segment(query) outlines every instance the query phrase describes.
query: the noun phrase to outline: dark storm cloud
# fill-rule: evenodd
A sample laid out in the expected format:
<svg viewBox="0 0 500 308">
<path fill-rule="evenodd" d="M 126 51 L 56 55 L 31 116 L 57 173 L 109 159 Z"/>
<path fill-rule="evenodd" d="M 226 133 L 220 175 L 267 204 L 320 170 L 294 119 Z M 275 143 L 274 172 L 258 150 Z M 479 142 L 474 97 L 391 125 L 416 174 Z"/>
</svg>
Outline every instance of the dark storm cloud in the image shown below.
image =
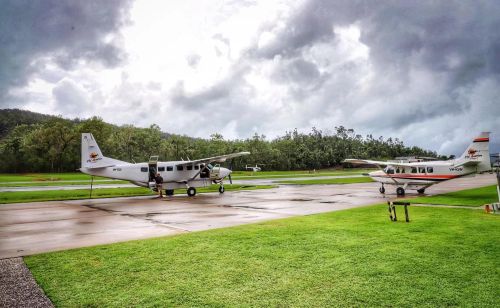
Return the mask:
<svg viewBox="0 0 500 308">
<path fill-rule="evenodd" d="M 23 0 L 2 0 L 0 4 L 0 58 L 2 62 L 0 66 L 0 96 L 5 94 L 10 88 L 24 85 L 33 73 L 43 69 L 43 59 L 50 59 L 64 69 L 71 68 L 76 61 L 83 60 L 100 63 L 106 66 L 115 66 L 124 59 L 124 55 L 117 46 L 115 39 L 106 36 L 114 33 L 123 25 L 130 2 L 119 0 L 99 1 L 95 0 L 87 1 L 57 0 L 31 1 Z"/>
<path fill-rule="evenodd" d="M 323 115 L 329 113 L 329 109 L 338 109 L 345 115 L 344 124 L 355 126 L 367 132 L 388 132 L 402 130 L 415 124 L 425 126 L 425 134 L 431 135 L 443 128 L 456 130 L 440 122 L 445 119 L 454 119 L 456 127 L 462 128 L 465 122 L 469 122 L 469 129 L 494 129 L 500 127 L 500 104 L 484 106 L 479 101 L 485 99 L 491 89 L 481 86 L 485 83 L 500 87 L 500 30 L 500 1 L 340 1 L 312 0 L 307 2 L 285 21 L 285 26 L 267 25 L 261 30 L 274 33 L 275 37 L 270 44 L 249 48 L 248 55 L 256 61 L 271 59 L 279 56 L 283 63 L 298 63 L 315 46 L 327 44 L 336 45 L 334 28 L 355 25 L 360 28 L 360 42 L 369 48 L 369 61 L 374 77 L 362 93 L 356 81 L 344 82 L 346 74 L 337 67 L 326 69 L 328 81 L 321 83 L 322 90 L 313 93 L 308 89 L 292 89 L 288 92 L 297 100 L 303 101 L 309 109 Z M 279 67 L 279 76 L 287 76 L 293 80 L 298 68 L 291 66 Z M 426 140 L 410 139 L 413 143 L 425 144 Z M 309 81 L 320 77 L 309 74 Z M 471 133 L 463 129 L 454 133 Z M 345 65 L 358 65 L 346 61 Z M 338 88 L 338 83 L 343 83 L 344 87 Z M 362 74 L 354 77 L 362 80 Z M 476 88 L 483 91 L 474 94 Z"/>
</svg>

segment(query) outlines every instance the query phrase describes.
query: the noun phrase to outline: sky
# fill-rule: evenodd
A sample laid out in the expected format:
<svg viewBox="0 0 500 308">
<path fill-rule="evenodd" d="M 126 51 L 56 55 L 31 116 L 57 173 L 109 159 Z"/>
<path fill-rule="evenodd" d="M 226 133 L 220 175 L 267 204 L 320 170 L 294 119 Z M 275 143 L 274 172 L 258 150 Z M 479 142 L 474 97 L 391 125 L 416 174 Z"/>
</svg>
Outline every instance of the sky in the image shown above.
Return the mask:
<svg viewBox="0 0 500 308">
<path fill-rule="evenodd" d="M 166 132 L 205 138 L 220 132 L 226 139 L 247 138 L 258 132 L 270 139 L 295 129 L 307 133 L 314 127 L 328 133 L 338 126 L 353 128 L 357 134 L 400 138 L 407 145 L 416 145 L 446 155 L 461 154 L 472 138 L 483 130 L 492 132 L 492 151 L 500 151 L 500 16 L 500 1 L 465 0 L 433 1 L 281 0 L 187 0 L 181 1 L 75 0 L 0 0 L 0 108 L 18 108 L 70 118 L 86 118 L 96 115 L 113 124 L 131 124 L 143 127 L 156 123 Z"/>
</svg>

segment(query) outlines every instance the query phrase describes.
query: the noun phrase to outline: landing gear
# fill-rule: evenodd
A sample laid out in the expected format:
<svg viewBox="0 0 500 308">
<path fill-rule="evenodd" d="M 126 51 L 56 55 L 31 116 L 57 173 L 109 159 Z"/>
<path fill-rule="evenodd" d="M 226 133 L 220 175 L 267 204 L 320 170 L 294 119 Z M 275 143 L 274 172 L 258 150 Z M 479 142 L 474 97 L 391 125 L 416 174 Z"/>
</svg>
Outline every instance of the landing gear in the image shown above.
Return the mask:
<svg viewBox="0 0 500 308">
<path fill-rule="evenodd" d="M 418 189 L 417 192 L 420 194 L 424 194 L 425 192 L 425 188 L 420 188 L 422 189 Z"/>
<path fill-rule="evenodd" d="M 192 197 L 196 195 L 196 189 L 193 187 L 189 187 L 187 190 L 187 195 L 190 197 Z"/>
<path fill-rule="evenodd" d="M 219 188 L 219 193 L 223 194 L 225 190 L 224 188 L 225 187 L 221 185 Z"/>
<path fill-rule="evenodd" d="M 165 194 L 168 196 L 173 196 L 174 194 L 174 190 L 172 189 L 173 190 L 168 189 L 166 191 L 165 189 Z"/>
<path fill-rule="evenodd" d="M 398 197 L 399 196 L 403 196 L 405 195 L 405 191 L 403 187 L 398 187 L 396 191 Z"/>
<path fill-rule="evenodd" d="M 383 185 L 379 188 L 379 192 L 382 194 L 386 193 L 385 192 L 385 189 Z"/>
</svg>

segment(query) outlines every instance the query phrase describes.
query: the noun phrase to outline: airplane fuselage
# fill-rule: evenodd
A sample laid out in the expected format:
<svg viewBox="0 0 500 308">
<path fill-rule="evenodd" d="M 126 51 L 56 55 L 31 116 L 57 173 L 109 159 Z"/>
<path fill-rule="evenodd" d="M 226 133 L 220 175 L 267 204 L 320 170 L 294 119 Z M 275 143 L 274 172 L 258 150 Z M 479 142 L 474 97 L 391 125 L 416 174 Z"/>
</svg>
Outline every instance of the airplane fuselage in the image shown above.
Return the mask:
<svg viewBox="0 0 500 308">
<path fill-rule="evenodd" d="M 440 182 L 476 173 L 476 167 L 458 166 L 454 166 L 453 161 L 434 161 L 432 162 L 424 162 L 408 163 L 405 167 L 388 165 L 383 171 L 375 171 L 368 174 L 373 180 L 384 184 L 401 186 L 405 185 L 407 189 L 418 189 L 427 187 Z"/>
<path fill-rule="evenodd" d="M 228 169 L 217 166 L 210 169 L 206 168 L 201 164 L 197 164 L 185 165 L 187 161 L 171 161 L 169 162 L 158 162 L 153 164 L 149 163 L 123 164 L 119 164 L 111 167 L 95 168 L 80 168 L 81 172 L 91 175 L 129 181 L 139 186 L 150 187 L 154 187 L 154 175 L 159 172 L 164 181 L 163 188 L 169 190 L 190 187 L 205 187 L 211 185 L 212 181 L 217 181 L 228 175 L 230 171 Z M 182 162 L 183 166 L 179 166 Z"/>
</svg>

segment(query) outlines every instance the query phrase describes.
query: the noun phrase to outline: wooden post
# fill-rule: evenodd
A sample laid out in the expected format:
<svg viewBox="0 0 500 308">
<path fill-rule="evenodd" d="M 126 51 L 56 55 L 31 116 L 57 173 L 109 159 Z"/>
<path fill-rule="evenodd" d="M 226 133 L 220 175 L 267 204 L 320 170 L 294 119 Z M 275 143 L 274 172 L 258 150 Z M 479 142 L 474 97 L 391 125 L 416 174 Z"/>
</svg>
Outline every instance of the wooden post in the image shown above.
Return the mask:
<svg viewBox="0 0 500 308">
<path fill-rule="evenodd" d="M 407 207 L 409 205 L 407 204 L 404 205 L 405 212 L 406 222 L 409 222 L 409 215 Z"/>
</svg>

